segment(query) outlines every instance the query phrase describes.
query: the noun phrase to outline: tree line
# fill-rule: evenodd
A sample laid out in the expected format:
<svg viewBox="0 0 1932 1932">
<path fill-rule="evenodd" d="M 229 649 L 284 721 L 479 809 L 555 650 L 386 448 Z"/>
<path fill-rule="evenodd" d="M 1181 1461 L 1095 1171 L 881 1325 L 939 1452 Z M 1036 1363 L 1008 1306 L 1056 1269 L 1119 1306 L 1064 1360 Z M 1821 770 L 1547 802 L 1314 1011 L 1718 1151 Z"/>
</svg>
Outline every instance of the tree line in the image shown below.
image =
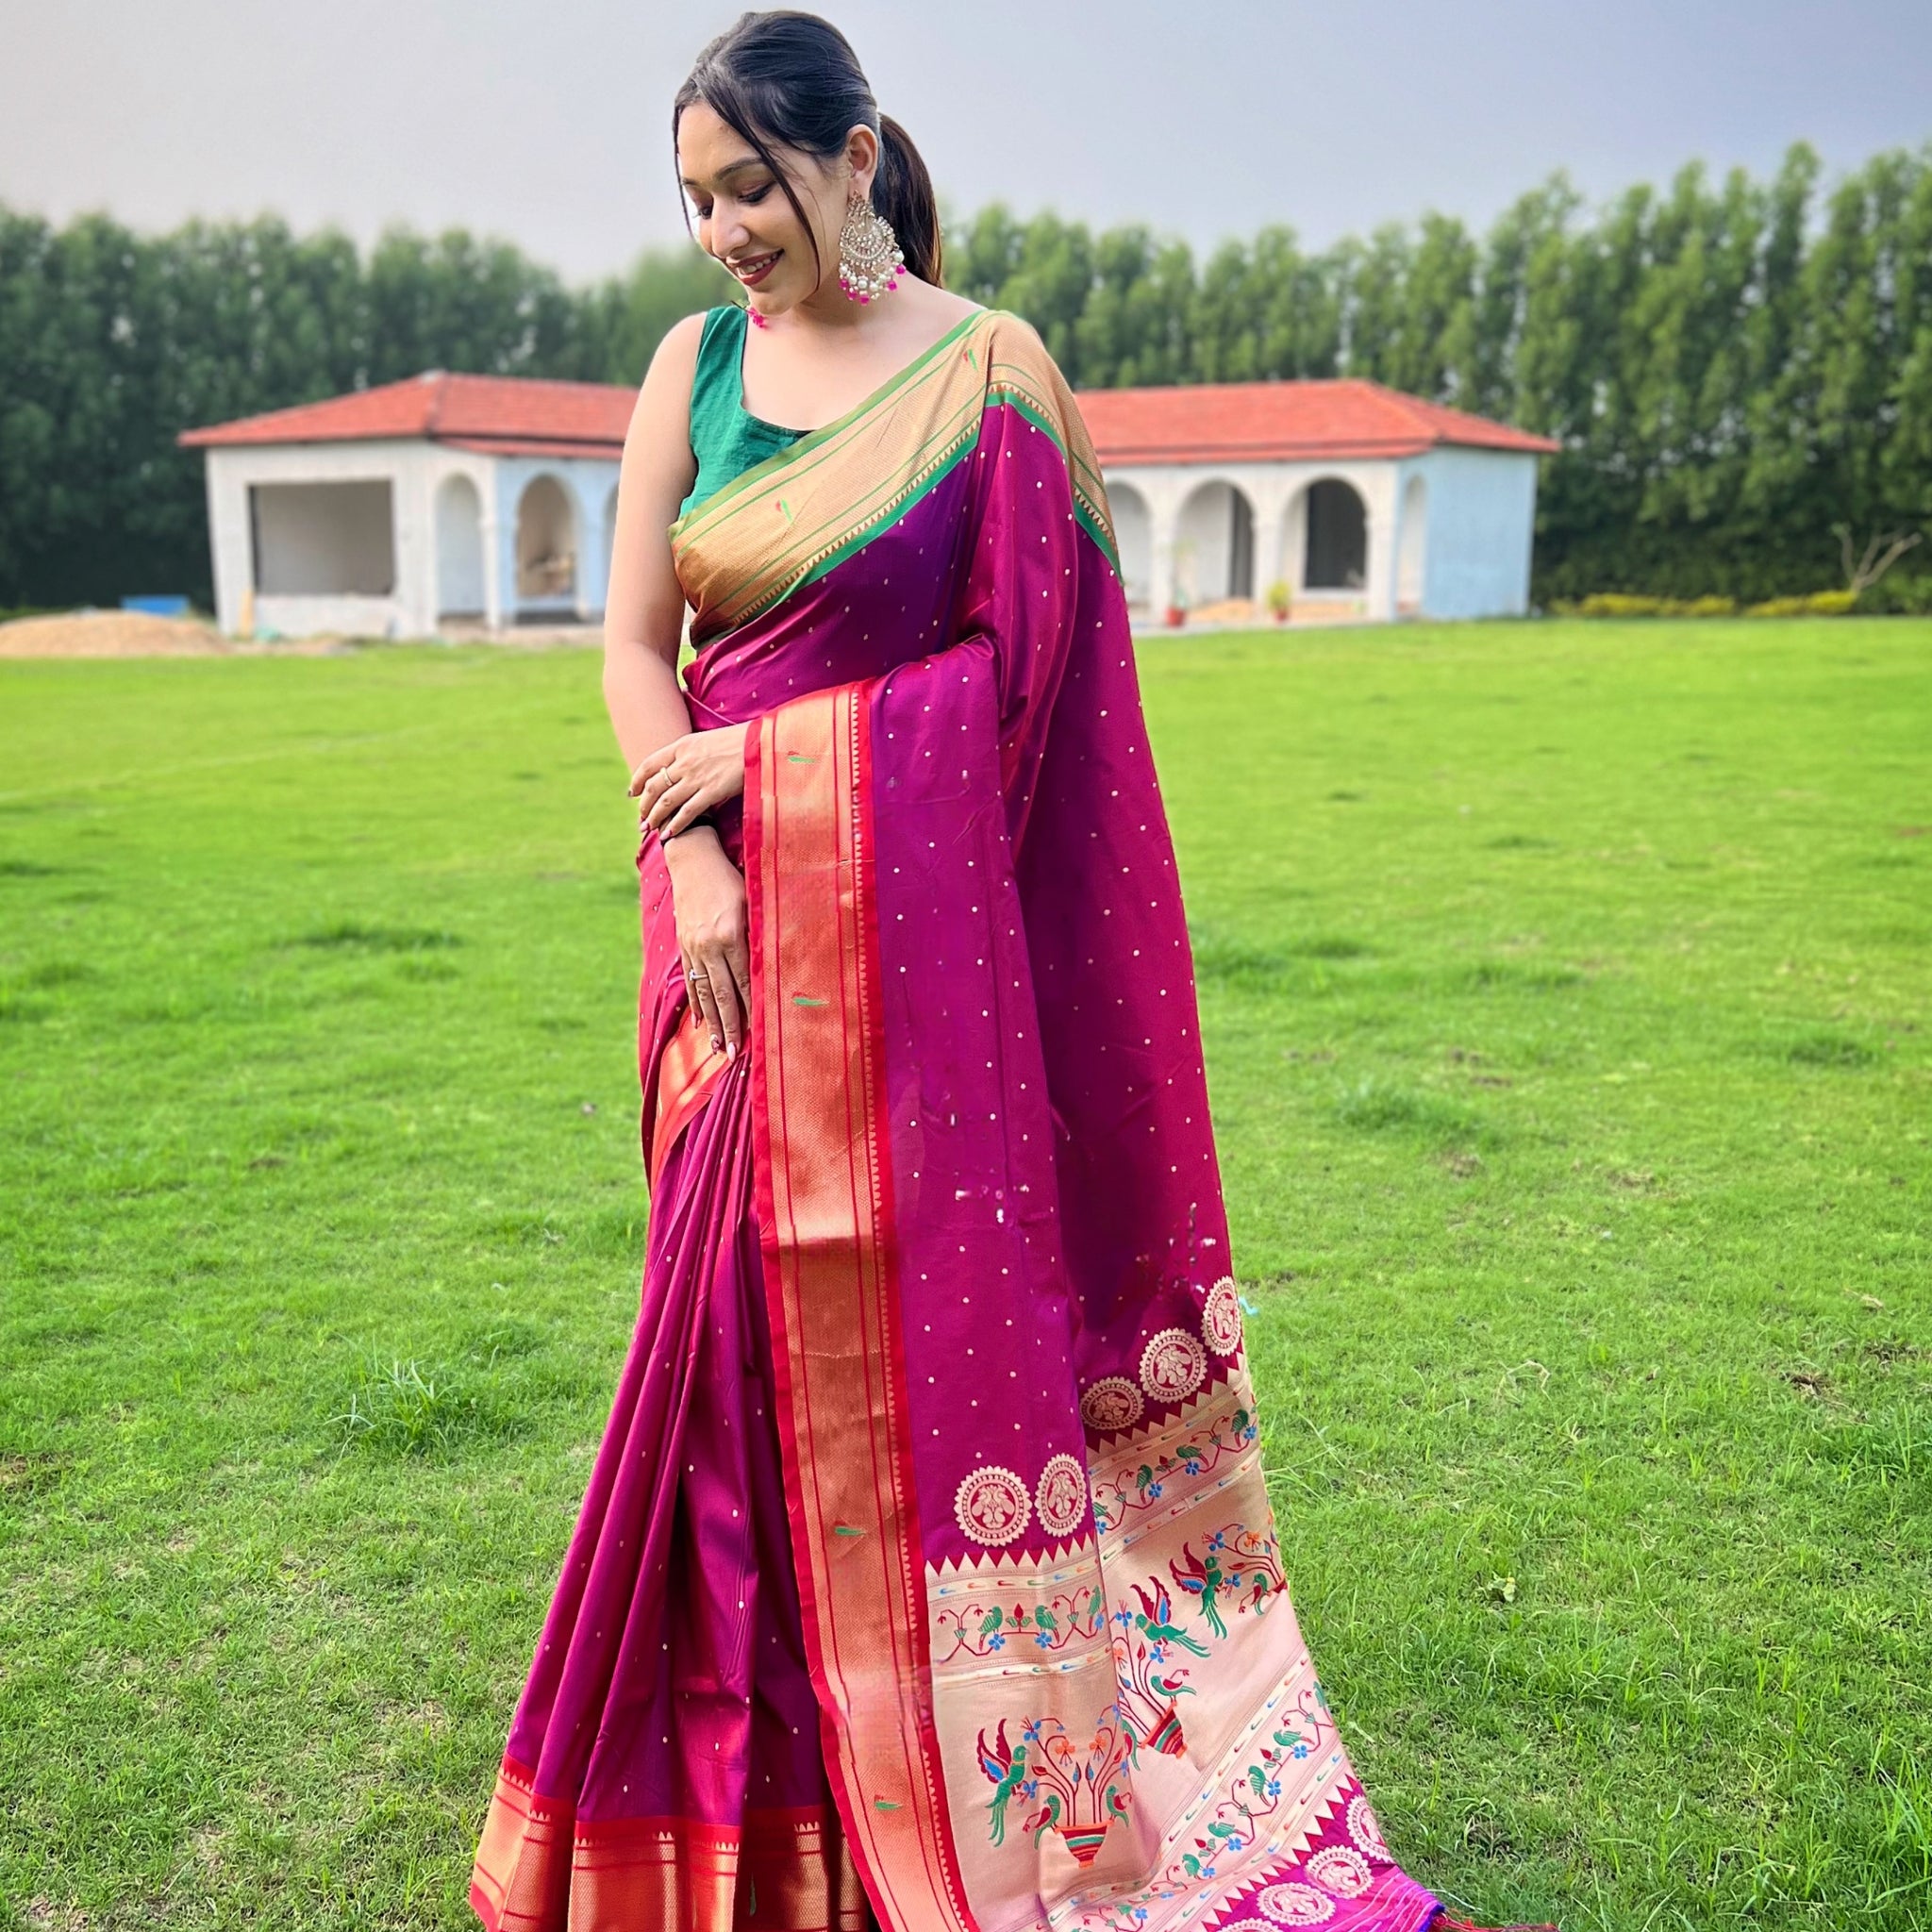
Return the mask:
<svg viewBox="0 0 1932 1932">
<path fill-rule="evenodd" d="M 1524 194 L 1481 235 L 1440 214 L 1310 252 L 1278 225 L 1199 258 L 1184 243 L 1134 225 L 1097 232 L 1047 212 L 1024 221 L 998 206 L 947 227 L 948 281 L 965 294 L 1028 317 L 1076 387 L 1357 375 L 1559 438 L 1540 491 L 1534 594 L 1541 600 L 1601 593 L 1758 598 L 1834 587 L 1874 538 L 1932 527 L 1932 150 L 1885 153 L 1827 186 L 1815 152 L 1799 144 L 1768 181 L 1686 167 L 1664 192 L 1641 186 L 1593 208 L 1560 175 Z M 634 383 L 671 321 L 724 297 L 728 284 L 692 249 L 648 253 L 628 275 L 575 290 L 511 246 L 454 231 L 432 239 L 395 231 L 365 253 L 337 232 L 300 236 L 272 218 L 142 237 L 100 215 L 55 226 L 0 206 L 0 606 L 108 600 L 133 589 L 208 590 L 200 458 L 173 446 L 177 430 L 436 368 Z M 1932 608 L 1930 541 L 1865 596 L 1867 605 Z"/>
</svg>

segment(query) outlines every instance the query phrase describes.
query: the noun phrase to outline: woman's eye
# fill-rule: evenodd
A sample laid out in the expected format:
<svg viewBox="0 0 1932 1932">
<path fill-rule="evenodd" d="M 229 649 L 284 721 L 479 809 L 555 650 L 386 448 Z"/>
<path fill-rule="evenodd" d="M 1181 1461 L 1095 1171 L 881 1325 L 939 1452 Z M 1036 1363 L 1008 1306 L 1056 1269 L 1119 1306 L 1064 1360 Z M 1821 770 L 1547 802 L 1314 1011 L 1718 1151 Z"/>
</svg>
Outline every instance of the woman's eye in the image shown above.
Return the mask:
<svg viewBox="0 0 1932 1932">
<path fill-rule="evenodd" d="M 762 202 L 769 194 L 772 184 L 768 182 L 757 188 L 744 192 L 740 198 L 747 205 L 756 206 Z"/>
</svg>

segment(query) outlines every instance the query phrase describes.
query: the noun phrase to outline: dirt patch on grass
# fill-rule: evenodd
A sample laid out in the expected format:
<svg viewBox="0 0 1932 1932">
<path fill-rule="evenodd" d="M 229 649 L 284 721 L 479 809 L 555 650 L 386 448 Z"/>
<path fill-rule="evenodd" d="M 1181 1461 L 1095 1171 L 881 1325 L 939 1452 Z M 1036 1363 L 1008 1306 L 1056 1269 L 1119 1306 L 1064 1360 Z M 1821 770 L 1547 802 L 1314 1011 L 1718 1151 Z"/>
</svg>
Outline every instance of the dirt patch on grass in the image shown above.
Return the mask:
<svg viewBox="0 0 1932 1932">
<path fill-rule="evenodd" d="M 204 657 L 262 653 L 312 655 L 340 647 L 340 640 L 320 637 L 270 646 L 238 643 L 220 635 L 208 623 L 191 618 L 170 618 L 136 611 L 91 610 L 19 619 L 0 625 L 0 658 L 101 658 Z"/>
</svg>

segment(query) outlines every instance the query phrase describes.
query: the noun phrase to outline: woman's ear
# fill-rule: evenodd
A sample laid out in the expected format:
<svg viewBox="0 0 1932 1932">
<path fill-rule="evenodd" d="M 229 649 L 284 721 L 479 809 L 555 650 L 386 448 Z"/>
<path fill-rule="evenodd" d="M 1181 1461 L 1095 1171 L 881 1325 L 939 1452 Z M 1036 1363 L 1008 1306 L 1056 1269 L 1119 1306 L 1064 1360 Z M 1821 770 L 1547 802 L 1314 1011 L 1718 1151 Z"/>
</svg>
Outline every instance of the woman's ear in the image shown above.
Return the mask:
<svg viewBox="0 0 1932 1932">
<path fill-rule="evenodd" d="M 869 196 L 877 171 L 880 150 L 879 138 L 874 130 L 859 124 L 849 132 L 845 147 L 845 156 L 851 174 L 853 186 L 862 194 Z"/>
</svg>

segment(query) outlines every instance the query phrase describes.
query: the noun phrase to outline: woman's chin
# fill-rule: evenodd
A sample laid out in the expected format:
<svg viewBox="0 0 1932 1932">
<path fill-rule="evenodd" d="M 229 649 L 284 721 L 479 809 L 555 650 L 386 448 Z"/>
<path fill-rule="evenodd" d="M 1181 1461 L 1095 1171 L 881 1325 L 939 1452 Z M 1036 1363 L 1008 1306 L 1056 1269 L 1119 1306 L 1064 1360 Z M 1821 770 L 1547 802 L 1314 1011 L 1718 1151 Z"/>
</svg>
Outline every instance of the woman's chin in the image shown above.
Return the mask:
<svg viewBox="0 0 1932 1932">
<path fill-rule="evenodd" d="M 787 286 L 773 287 L 768 285 L 744 290 L 746 305 L 752 314 L 768 323 L 799 307 L 812 291 Z"/>
</svg>

